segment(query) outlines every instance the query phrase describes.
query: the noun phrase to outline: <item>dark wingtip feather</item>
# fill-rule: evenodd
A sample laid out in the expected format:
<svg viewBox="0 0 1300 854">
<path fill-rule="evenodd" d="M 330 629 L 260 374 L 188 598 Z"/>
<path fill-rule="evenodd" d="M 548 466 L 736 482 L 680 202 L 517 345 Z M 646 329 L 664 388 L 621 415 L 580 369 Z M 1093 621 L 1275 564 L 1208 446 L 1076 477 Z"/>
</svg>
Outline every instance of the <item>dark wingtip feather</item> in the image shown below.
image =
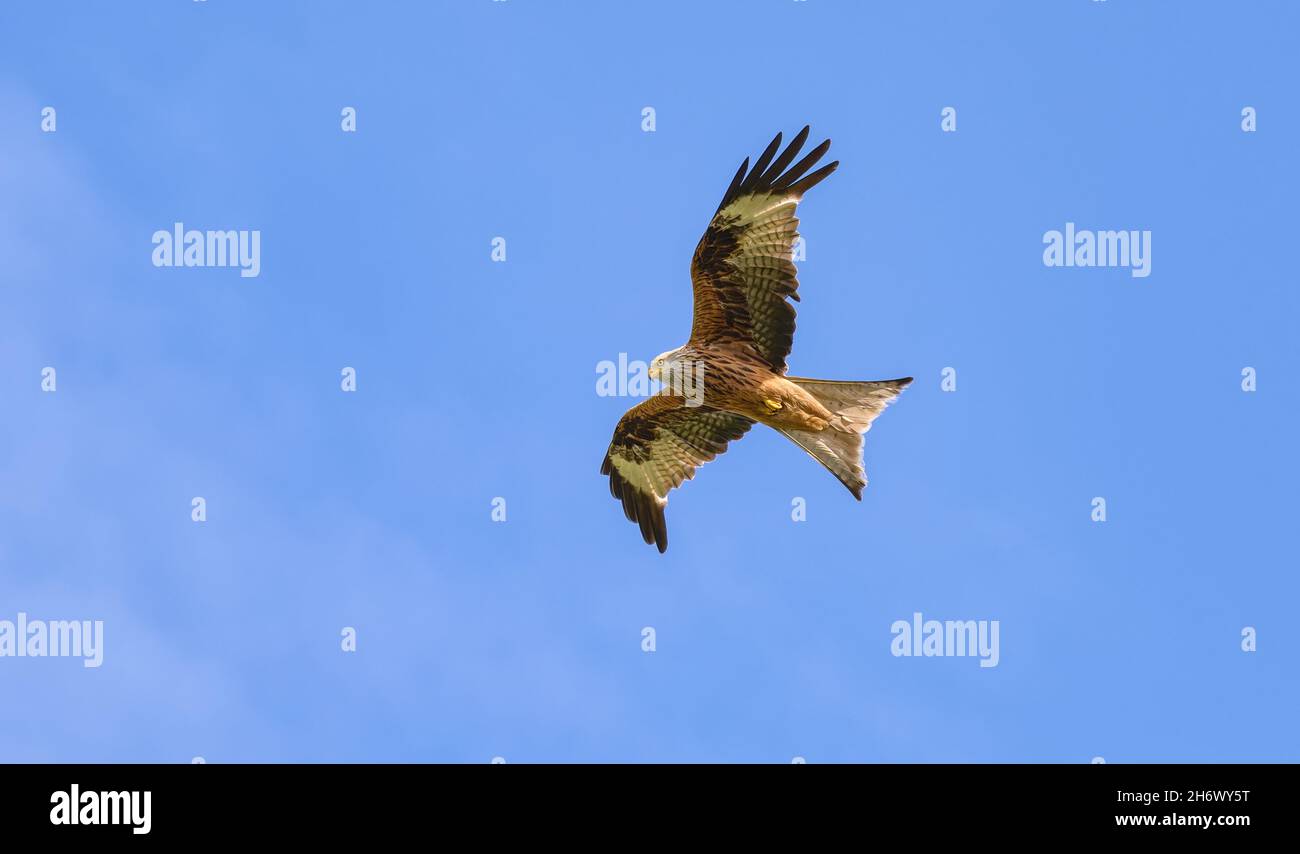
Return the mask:
<svg viewBox="0 0 1300 854">
<path fill-rule="evenodd" d="M 831 146 L 831 139 L 825 140 L 787 171 L 786 168 L 802 148 L 810 132 L 810 125 L 805 125 L 781 153 L 777 155 L 783 136 L 778 132 L 750 169 L 748 158 L 744 161 L 725 192 L 717 210 L 720 211 L 737 198 L 750 193 L 786 193 L 797 197 L 833 172 L 838 164 L 838 160 L 803 179 L 804 174 L 815 165 Z"/>
<path fill-rule="evenodd" d="M 719 211 L 735 198 L 748 170 L 749 160 L 747 156 L 733 178 L 723 196 L 718 208 Z"/>
<path fill-rule="evenodd" d="M 609 475 L 610 490 L 613 497 L 620 500 L 627 520 L 637 524 L 645 544 L 655 545 L 660 553 L 665 553 L 667 546 L 667 535 L 664 508 L 655 501 L 653 497 L 637 490 L 618 473 L 607 456 L 601 472 Z"/>
<path fill-rule="evenodd" d="M 787 191 L 791 196 L 800 197 L 810 189 L 836 170 L 840 161 L 834 161 L 791 185 Z"/>
<path fill-rule="evenodd" d="M 805 125 L 776 160 L 769 166 L 763 176 L 763 182 L 770 185 L 774 179 L 778 178 L 802 148 L 810 131 L 810 125 Z"/>
<path fill-rule="evenodd" d="M 776 191 L 782 191 L 797 181 L 824 156 L 830 147 L 831 141 L 826 139 L 773 183 L 772 189 Z"/>
<path fill-rule="evenodd" d="M 638 507 L 636 512 L 638 524 L 645 543 L 652 544 L 655 542 L 653 526 L 650 513 L 642 500 L 642 506 Z"/>
<path fill-rule="evenodd" d="M 763 177 L 766 170 L 779 148 L 782 136 L 779 131 L 755 163 L 749 175 L 741 186 L 740 191 L 745 192 L 755 188 Z"/>
<path fill-rule="evenodd" d="M 655 543 L 660 553 L 665 553 L 667 546 L 667 536 L 665 515 L 663 507 L 655 502 L 652 509 L 653 515 L 652 519 L 655 537 Z"/>
</svg>

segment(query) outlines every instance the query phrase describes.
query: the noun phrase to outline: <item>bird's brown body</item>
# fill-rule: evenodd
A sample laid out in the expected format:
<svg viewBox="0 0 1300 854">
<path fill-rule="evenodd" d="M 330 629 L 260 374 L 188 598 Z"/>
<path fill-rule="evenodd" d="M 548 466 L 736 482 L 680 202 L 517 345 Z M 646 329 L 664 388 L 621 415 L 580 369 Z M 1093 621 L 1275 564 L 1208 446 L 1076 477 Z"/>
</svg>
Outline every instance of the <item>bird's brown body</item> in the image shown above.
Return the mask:
<svg viewBox="0 0 1300 854">
<path fill-rule="evenodd" d="M 688 345 L 679 351 L 681 363 L 691 365 L 700 381 L 699 400 L 710 407 L 741 415 L 775 429 L 796 429 L 816 432 L 825 429 L 834 415 L 812 395 L 797 385 L 753 358 L 735 358 L 725 347 L 716 352 L 706 347 L 698 348 Z M 673 388 L 674 370 L 662 375 L 665 388 Z"/>
</svg>

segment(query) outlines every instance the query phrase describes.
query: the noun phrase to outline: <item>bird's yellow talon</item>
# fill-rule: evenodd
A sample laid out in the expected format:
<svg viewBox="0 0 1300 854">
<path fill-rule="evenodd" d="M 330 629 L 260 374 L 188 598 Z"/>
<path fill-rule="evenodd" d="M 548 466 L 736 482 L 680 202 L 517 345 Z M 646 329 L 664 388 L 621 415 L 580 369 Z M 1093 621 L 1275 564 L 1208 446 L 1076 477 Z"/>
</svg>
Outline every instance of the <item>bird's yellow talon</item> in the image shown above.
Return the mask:
<svg viewBox="0 0 1300 854">
<path fill-rule="evenodd" d="M 782 409 L 783 405 L 778 401 L 771 399 L 764 399 L 764 403 L 770 412 L 774 413 Z"/>
</svg>

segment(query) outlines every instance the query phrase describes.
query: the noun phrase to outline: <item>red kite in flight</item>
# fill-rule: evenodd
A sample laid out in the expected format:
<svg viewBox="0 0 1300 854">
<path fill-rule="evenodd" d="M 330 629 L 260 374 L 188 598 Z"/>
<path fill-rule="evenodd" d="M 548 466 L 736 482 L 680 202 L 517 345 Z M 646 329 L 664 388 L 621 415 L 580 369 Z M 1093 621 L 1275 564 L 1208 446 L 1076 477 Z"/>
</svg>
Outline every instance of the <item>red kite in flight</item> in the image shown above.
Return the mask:
<svg viewBox="0 0 1300 854">
<path fill-rule="evenodd" d="M 838 160 L 808 173 L 831 146 L 828 139 L 791 167 L 810 131 L 806 126 L 777 157 L 782 137 L 778 133 L 750 170 L 748 158 L 741 164 L 693 255 L 691 267 L 695 314 L 688 343 L 654 358 L 648 373 L 665 389 L 629 410 L 618 423 L 601 469 L 629 519 L 639 525 L 644 541 L 664 552 L 668 546 L 664 510 L 669 492 L 758 422 L 781 432 L 829 470 L 859 500 L 867 481 L 862 461 L 863 436 L 877 416 L 911 382 L 911 378 L 864 382 L 817 380 L 785 375 L 795 327 L 795 309 L 787 298 L 798 300 L 796 270 L 791 257 L 798 222 L 794 211 L 803 194 L 835 170 Z"/>
</svg>

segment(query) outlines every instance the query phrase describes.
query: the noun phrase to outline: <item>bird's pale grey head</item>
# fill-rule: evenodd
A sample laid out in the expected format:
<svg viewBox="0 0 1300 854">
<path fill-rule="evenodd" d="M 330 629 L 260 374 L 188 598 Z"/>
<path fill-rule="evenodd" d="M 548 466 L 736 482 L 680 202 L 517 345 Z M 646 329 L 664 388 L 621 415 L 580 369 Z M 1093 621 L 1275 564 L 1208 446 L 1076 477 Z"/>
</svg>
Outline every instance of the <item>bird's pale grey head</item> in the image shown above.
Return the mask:
<svg viewBox="0 0 1300 854">
<path fill-rule="evenodd" d="M 677 371 L 677 362 L 680 356 L 680 348 L 674 350 L 666 351 L 654 357 L 649 366 L 648 373 L 650 378 L 666 385 L 670 382 L 673 376 Z"/>
<path fill-rule="evenodd" d="M 648 371 L 649 377 L 663 385 L 663 393 L 685 397 L 687 406 L 698 406 L 703 403 L 704 385 L 704 365 L 685 345 L 674 350 L 667 351 L 658 355 L 651 361 Z"/>
</svg>

